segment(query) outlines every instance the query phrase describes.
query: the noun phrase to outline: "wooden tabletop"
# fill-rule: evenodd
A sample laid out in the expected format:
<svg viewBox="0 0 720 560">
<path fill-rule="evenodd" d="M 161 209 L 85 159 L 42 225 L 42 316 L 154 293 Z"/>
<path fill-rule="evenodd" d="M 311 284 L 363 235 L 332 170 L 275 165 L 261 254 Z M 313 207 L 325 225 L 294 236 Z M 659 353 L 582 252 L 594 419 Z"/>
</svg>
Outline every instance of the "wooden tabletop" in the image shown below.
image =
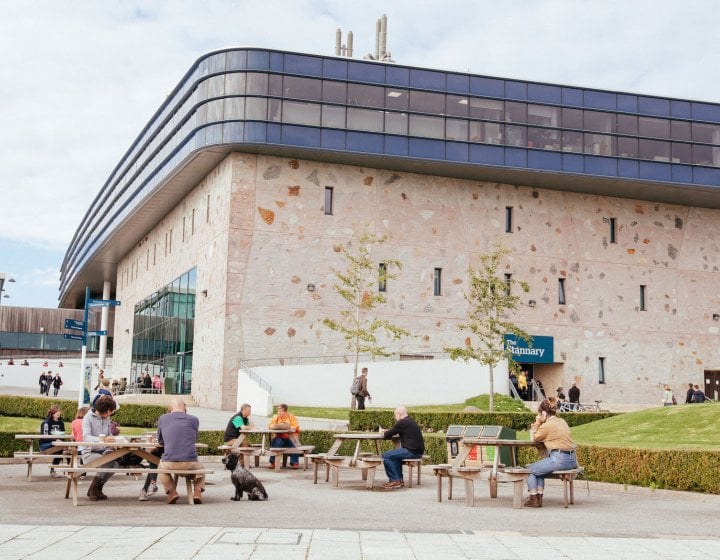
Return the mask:
<svg viewBox="0 0 720 560">
<path fill-rule="evenodd" d="M 350 440 L 355 439 L 365 439 L 369 440 L 378 439 L 384 439 L 384 433 L 374 432 L 366 432 L 364 433 L 353 433 L 335 434 L 335 439 L 346 439 Z"/>
<path fill-rule="evenodd" d="M 473 445 L 507 446 L 512 447 L 535 446 L 540 446 L 544 445 L 543 443 L 529 440 L 519 440 L 499 439 L 477 438 L 463 438 L 462 442 L 466 444 Z"/>
<path fill-rule="evenodd" d="M 64 433 L 59 434 L 16 434 L 15 439 L 35 440 L 38 439 L 70 439 L 73 437 L 72 434 Z"/>
</svg>

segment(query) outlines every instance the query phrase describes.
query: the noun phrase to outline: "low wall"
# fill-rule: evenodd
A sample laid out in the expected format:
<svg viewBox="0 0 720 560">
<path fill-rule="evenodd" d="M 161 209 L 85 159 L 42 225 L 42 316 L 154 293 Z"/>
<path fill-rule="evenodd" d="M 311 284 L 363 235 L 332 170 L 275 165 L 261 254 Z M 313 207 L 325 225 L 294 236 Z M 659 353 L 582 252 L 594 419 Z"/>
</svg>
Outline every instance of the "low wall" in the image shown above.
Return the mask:
<svg viewBox="0 0 720 560">
<path fill-rule="evenodd" d="M 430 404 L 450 404 L 462 402 L 469 397 L 489 392 L 489 379 L 488 368 L 475 362 L 468 363 L 449 360 L 415 360 L 405 361 L 360 363 L 359 368 L 368 367 L 368 390 L 372 396 L 372 402 L 366 402 L 367 407 L 394 407 L 400 404 L 411 406 Z M 254 367 L 253 372 L 272 387 L 272 403 L 302 404 L 308 406 L 342 407 L 349 406 L 351 398 L 350 391 L 353 375 L 353 364 L 329 364 L 325 365 Z M 494 392 L 508 394 L 507 364 L 503 362 L 494 368 Z M 257 397 L 254 390 L 243 395 L 242 388 L 249 386 L 245 380 L 239 383 L 238 403 L 247 402 L 260 409 L 265 406 L 262 399 L 256 403 L 251 400 Z M 241 371 L 240 378 L 249 378 Z"/>
</svg>

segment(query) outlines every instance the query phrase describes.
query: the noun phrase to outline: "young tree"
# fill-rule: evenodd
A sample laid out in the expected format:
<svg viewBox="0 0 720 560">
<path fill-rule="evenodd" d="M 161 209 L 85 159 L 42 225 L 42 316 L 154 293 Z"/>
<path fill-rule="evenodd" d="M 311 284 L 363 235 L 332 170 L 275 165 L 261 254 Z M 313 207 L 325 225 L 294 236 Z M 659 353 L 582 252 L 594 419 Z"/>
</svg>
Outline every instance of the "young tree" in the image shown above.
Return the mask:
<svg viewBox="0 0 720 560">
<path fill-rule="evenodd" d="M 353 382 L 358 375 L 359 354 L 368 353 L 373 357 L 381 356 L 388 357 L 392 355 L 378 341 L 377 331 L 383 331 L 394 340 L 398 340 L 405 336 L 409 336 L 410 332 L 387 321 L 374 316 L 373 312 L 377 306 L 387 303 L 386 295 L 379 290 L 379 286 L 385 286 L 388 280 L 395 279 L 402 268 L 401 261 L 394 259 L 385 259 L 380 267 L 371 257 L 371 247 L 385 242 L 386 238 L 366 232 L 354 238 L 357 243 L 350 243 L 342 250 L 346 263 L 345 271 L 332 270 L 337 280 L 333 287 L 345 302 L 345 309 L 341 310 L 339 319 L 325 318 L 323 322 L 325 326 L 341 334 L 347 343 L 347 349 L 352 352 L 354 357 Z M 356 400 L 353 394 L 351 401 L 351 409 L 356 409 Z"/>
<path fill-rule="evenodd" d="M 503 359 L 507 359 L 511 367 L 514 363 L 511 352 L 504 345 L 504 334 L 513 334 L 529 343 L 532 339 L 530 335 L 513 323 L 508 317 L 511 312 L 517 309 L 521 298 L 513 293 L 512 287 L 517 285 L 525 292 L 530 291 L 527 283 L 514 280 L 510 277 L 500 278 L 498 272 L 504 257 L 509 251 L 498 244 L 492 253 L 481 256 L 477 269 L 469 268 L 469 291 L 462 294 L 469 305 L 466 322 L 459 325 L 460 330 L 469 330 L 471 334 L 465 340 L 465 345 L 461 347 L 446 347 L 445 351 L 450 354 L 451 359 L 467 361 L 473 359 L 489 367 L 489 411 L 494 411 L 494 367 Z"/>
</svg>

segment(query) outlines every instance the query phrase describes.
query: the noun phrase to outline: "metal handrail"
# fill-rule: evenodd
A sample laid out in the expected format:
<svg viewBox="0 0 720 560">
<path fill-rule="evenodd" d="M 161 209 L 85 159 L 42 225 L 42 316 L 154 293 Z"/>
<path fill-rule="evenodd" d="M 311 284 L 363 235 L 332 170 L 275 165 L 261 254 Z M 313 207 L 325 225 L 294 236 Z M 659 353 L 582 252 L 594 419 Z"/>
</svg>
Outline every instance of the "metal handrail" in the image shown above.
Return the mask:
<svg viewBox="0 0 720 560">
<path fill-rule="evenodd" d="M 246 373 L 250 378 L 252 380 L 258 384 L 262 389 L 266 391 L 270 394 L 272 393 L 272 386 L 264 379 L 254 372 L 252 368 L 248 366 L 245 362 L 241 361 L 240 364 L 240 369 Z"/>
</svg>

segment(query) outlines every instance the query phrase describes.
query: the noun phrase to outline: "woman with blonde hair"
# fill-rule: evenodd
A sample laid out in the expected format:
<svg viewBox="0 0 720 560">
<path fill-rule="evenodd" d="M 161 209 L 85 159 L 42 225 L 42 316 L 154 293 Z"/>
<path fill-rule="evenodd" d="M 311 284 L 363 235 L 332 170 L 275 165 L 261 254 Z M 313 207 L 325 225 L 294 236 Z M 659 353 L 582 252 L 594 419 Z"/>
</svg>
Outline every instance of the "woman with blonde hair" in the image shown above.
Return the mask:
<svg viewBox="0 0 720 560">
<path fill-rule="evenodd" d="M 676 404 L 673 393 L 669 385 L 665 384 L 664 387 L 662 400 L 663 406 L 671 406 Z"/>
<path fill-rule="evenodd" d="M 558 402 L 554 397 L 549 397 L 540 403 L 537 416 L 530 429 L 531 439 L 537 442 L 543 442 L 548 453 L 547 457 L 527 466 L 531 473 L 527 479 L 527 483 L 529 494 L 523 505 L 527 507 L 542 507 L 543 496 L 545 483 L 544 476 L 558 470 L 566 470 L 576 468 L 577 464 L 575 449 L 570 430 L 565 420 L 556 416 Z"/>
</svg>

